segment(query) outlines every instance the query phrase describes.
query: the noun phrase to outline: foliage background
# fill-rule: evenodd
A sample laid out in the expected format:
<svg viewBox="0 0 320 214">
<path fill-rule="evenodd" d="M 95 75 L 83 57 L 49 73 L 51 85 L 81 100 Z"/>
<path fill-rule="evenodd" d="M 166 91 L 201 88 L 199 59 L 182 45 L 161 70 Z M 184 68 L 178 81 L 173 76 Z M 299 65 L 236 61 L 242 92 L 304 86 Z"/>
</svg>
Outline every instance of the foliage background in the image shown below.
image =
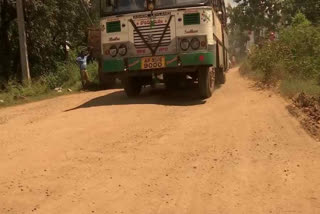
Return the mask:
<svg viewBox="0 0 320 214">
<path fill-rule="evenodd" d="M 72 0 L 24 0 L 24 5 L 27 40 L 31 74 L 32 78 L 38 78 L 51 73 L 56 73 L 60 72 L 61 63 L 65 63 L 68 59 L 66 52 L 66 45 L 67 41 L 71 44 L 73 51 L 77 52 L 78 47 L 82 46 L 86 47 L 87 28 L 92 25 L 90 20 L 96 21 L 96 15 L 93 9 L 94 1 Z M 21 75 L 19 62 L 20 58 L 19 53 L 17 24 L 16 21 L 16 12 L 15 1 L 11 0 L 0 0 L 0 89 L 5 89 L 9 82 L 21 80 Z M 90 15 L 90 19 L 87 14 L 86 9 Z"/>
<path fill-rule="evenodd" d="M 269 33 L 274 32 L 278 33 L 281 29 L 292 25 L 293 19 L 297 13 L 301 13 L 310 21 L 312 25 L 320 25 L 320 0 L 245 0 L 234 0 L 236 7 L 228 7 L 229 25 L 229 33 L 231 48 L 231 52 L 234 53 L 236 49 L 240 49 L 239 55 L 245 55 L 246 45 L 249 40 L 248 33 L 253 32 L 255 36 L 255 43 L 257 44 L 263 42 L 269 38 Z"/>
<path fill-rule="evenodd" d="M 279 38 L 275 41 L 266 41 L 252 49 L 252 52 L 247 61 L 242 65 L 241 70 L 242 74 L 246 74 L 257 79 L 265 84 L 275 86 L 279 85 L 281 92 L 289 96 L 293 96 L 298 93 L 303 92 L 315 96 L 320 96 L 320 27 L 311 23 L 302 13 L 298 13 L 292 20 L 292 24 L 279 30 Z"/>
</svg>

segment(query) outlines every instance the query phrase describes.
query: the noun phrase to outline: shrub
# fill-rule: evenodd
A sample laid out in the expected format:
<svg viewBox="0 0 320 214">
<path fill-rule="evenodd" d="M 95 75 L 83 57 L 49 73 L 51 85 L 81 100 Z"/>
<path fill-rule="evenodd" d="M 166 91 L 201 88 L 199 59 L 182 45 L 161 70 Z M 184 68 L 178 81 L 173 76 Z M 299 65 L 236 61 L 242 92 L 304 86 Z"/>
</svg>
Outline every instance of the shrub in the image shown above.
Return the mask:
<svg viewBox="0 0 320 214">
<path fill-rule="evenodd" d="M 298 14 L 294 20 L 294 25 L 281 31 L 280 36 L 279 42 L 283 50 L 286 50 L 280 56 L 284 61 L 291 75 L 295 76 L 295 77 L 304 79 L 304 80 L 316 78 L 320 72 L 320 29 L 311 25 L 304 17 L 302 14 Z"/>
<path fill-rule="evenodd" d="M 303 91 L 305 88 L 308 93 L 319 92 L 318 88 L 313 85 L 315 84 L 320 82 L 320 27 L 312 26 L 309 21 L 305 18 L 303 14 L 297 14 L 293 22 L 292 26 L 285 28 L 280 31 L 278 41 L 268 41 L 258 47 L 253 48 L 252 53 L 249 58 L 250 69 L 252 70 L 250 73 L 260 74 L 262 81 L 267 84 L 275 84 L 279 81 L 283 81 L 281 87 L 288 95 L 288 91 Z M 306 86 L 309 84 L 313 86 L 311 88 Z M 297 83 L 297 87 L 293 86 Z"/>
<path fill-rule="evenodd" d="M 5 86 L 5 90 L 0 91 L 0 100 L 4 100 L 3 104 L 1 101 L 0 105 L 8 105 L 23 101 L 28 98 L 34 99 L 37 97 L 50 95 L 54 88 L 61 87 L 64 89 L 70 88 L 74 90 L 78 90 L 82 88 L 80 78 L 80 74 L 79 67 L 75 61 L 75 56 L 71 56 L 69 61 L 62 63 L 57 63 L 55 72 L 51 72 L 42 74 L 39 78 L 33 80 L 31 86 L 25 86 L 14 80 L 9 81 Z M 95 62 L 88 65 L 88 72 L 90 80 L 95 84 L 98 84 L 98 64 Z M 56 92 L 52 93 L 56 95 Z"/>
<path fill-rule="evenodd" d="M 44 83 L 47 84 L 50 89 L 53 89 L 59 87 L 71 87 L 76 86 L 74 85 L 80 86 L 80 72 L 79 67 L 75 62 L 72 57 L 72 60 L 69 61 L 65 63 L 58 63 L 56 72 L 47 74 L 48 75 L 43 75 L 41 78 Z M 93 82 L 97 84 L 98 82 L 98 64 L 95 62 L 88 64 L 87 70 L 89 75 L 89 79 Z"/>
<path fill-rule="evenodd" d="M 98 68 L 98 63 L 96 62 L 92 62 L 94 63 L 89 64 L 87 69 L 89 76 L 90 80 L 95 84 L 99 84 Z"/>
</svg>

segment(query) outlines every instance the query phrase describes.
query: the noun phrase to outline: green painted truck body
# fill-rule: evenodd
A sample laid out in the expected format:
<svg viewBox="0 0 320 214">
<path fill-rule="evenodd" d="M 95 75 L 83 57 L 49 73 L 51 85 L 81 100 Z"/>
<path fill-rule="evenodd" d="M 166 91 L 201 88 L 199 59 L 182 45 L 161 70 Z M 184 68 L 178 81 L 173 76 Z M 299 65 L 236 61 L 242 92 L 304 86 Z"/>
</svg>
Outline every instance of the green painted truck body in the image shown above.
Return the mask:
<svg viewBox="0 0 320 214">
<path fill-rule="evenodd" d="M 216 58 L 214 52 L 197 52 L 193 53 L 175 54 L 164 55 L 166 64 L 166 68 L 172 68 L 196 66 L 216 66 Z M 128 67 L 128 72 L 133 71 L 137 71 L 142 70 L 141 62 L 143 57 L 134 57 L 126 59 L 120 58 L 108 59 L 103 61 L 103 73 L 119 73 L 123 72 Z M 178 60 L 182 64 L 178 66 Z"/>
</svg>

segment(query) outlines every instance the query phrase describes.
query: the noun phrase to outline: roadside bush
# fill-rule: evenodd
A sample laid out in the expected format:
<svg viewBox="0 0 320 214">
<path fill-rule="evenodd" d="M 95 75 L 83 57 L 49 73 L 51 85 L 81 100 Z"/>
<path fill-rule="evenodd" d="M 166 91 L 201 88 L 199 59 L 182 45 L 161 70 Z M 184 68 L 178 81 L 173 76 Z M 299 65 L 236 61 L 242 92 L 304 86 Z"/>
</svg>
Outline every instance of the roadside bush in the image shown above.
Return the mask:
<svg viewBox="0 0 320 214">
<path fill-rule="evenodd" d="M 13 80 L 10 80 L 6 86 L 6 90 L 2 91 L 0 91 L 0 100 L 4 101 L 3 102 L 2 105 L 6 105 L 25 100 L 29 97 L 31 97 L 43 95 L 49 92 L 51 90 L 42 81 L 38 81 L 34 82 L 31 86 L 24 86 L 17 82 Z"/>
<path fill-rule="evenodd" d="M 94 63 L 89 64 L 87 69 L 89 77 L 92 82 L 97 85 L 99 84 L 98 68 L 98 63 L 96 62 L 92 62 Z"/>
<path fill-rule="evenodd" d="M 275 85 L 280 81 L 280 88 L 288 94 L 304 91 L 308 93 L 316 93 L 320 92 L 318 89 L 320 82 L 320 28 L 312 25 L 305 17 L 303 14 L 297 14 L 293 22 L 292 26 L 285 28 L 280 31 L 278 41 L 267 41 L 257 47 L 253 48 L 252 53 L 248 59 L 249 68 L 245 63 L 246 69 L 251 70 L 246 73 L 254 74 L 258 74 L 260 80 L 266 84 Z"/>
<path fill-rule="evenodd" d="M 320 28 L 318 27 L 312 26 L 310 22 L 305 18 L 303 14 L 298 14 L 295 18 L 292 26 L 281 31 L 280 36 L 279 42 L 283 50 L 280 59 L 285 59 L 284 61 L 290 74 L 294 76 L 305 80 L 317 78 L 320 73 Z"/>
<path fill-rule="evenodd" d="M 246 76 L 254 80 L 263 82 L 264 80 L 264 76 L 265 76 L 263 72 L 257 69 L 253 69 L 251 63 L 250 64 L 249 60 L 244 60 L 241 65 L 239 70 L 241 75 L 244 76 Z"/>
<path fill-rule="evenodd" d="M 80 79 L 80 75 L 78 66 L 74 63 L 69 62 L 65 63 L 58 63 L 56 72 L 47 74 L 42 76 L 41 79 L 48 87 L 48 88 L 53 89 L 57 87 L 70 86 L 76 83 Z"/>
<path fill-rule="evenodd" d="M 57 95 L 57 92 L 52 89 L 59 88 L 63 88 L 63 92 L 67 92 L 67 89 L 71 89 L 74 91 L 80 90 L 82 87 L 80 79 L 80 74 L 79 67 L 75 61 L 75 56 L 71 56 L 69 61 L 67 61 L 64 63 L 57 63 L 55 72 L 47 73 L 42 74 L 39 78 L 36 79 L 34 78 L 30 86 L 25 86 L 15 80 L 10 80 L 3 91 L 0 91 L 0 105 L 8 105 L 22 102 L 27 99 L 36 99 L 41 97 L 52 96 Z M 88 65 L 88 71 L 89 77 L 93 84 L 98 84 L 98 64 L 94 62 Z"/>
<path fill-rule="evenodd" d="M 278 51 L 274 50 L 279 48 L 279 45 L 276 43 L 266 42 L 261 48 L 257 47 L 253 49 L 252 54 L 250 58 L 250 62 L 254 71 L 257 71 L 263 73 L 263 76 L 262 81 L 266 83 L 271 83 L 272 81 L 272 77 L 275 75 L 276 71 L 276 66 L 279 62 L 279 60 Z"/>
</svg>

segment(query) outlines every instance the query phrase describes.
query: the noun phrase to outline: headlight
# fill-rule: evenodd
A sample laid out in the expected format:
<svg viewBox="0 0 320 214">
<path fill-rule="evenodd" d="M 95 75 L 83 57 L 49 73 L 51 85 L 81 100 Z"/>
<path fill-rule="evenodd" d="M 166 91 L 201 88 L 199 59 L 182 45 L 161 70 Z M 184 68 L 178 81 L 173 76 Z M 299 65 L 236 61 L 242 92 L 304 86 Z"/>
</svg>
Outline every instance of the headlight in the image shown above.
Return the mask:
<svg viewBox="0 0 320 214">
<path fill-rule="evenodd" d="M 118 51 L 121 56 L 125 56 L 127 53 L 127 49 L 126 45 L 122 44 L 122 46 L 121 44 Z"/>
<path fill-rule="evenodd" d="M 117 55 L 118 51 L 117 47 L 116 46 L 112 46 L 109 50 L 109 54 L 113 57 L 115 57 Z"/>
<path fill-rule="evenodd" d="M 190 43 L 188 39 L 182 39 L 180 43 L 180 48 L 184 51 L 188 50 L 190 46 Z"/>
<path fill-rule="evenodd" d="M 191 41 L 191 48 L 194 50 L 196 50 L 200 48 L 200 42 L 198 38 L 193 38 Z"/>
<path fill-rule="evenodd" d="M 204 41 L 201 41 L 201 46 L 202 48 L 206 48 L 207 47 L 207 43 L 205 39 Z"/>
</svg>

